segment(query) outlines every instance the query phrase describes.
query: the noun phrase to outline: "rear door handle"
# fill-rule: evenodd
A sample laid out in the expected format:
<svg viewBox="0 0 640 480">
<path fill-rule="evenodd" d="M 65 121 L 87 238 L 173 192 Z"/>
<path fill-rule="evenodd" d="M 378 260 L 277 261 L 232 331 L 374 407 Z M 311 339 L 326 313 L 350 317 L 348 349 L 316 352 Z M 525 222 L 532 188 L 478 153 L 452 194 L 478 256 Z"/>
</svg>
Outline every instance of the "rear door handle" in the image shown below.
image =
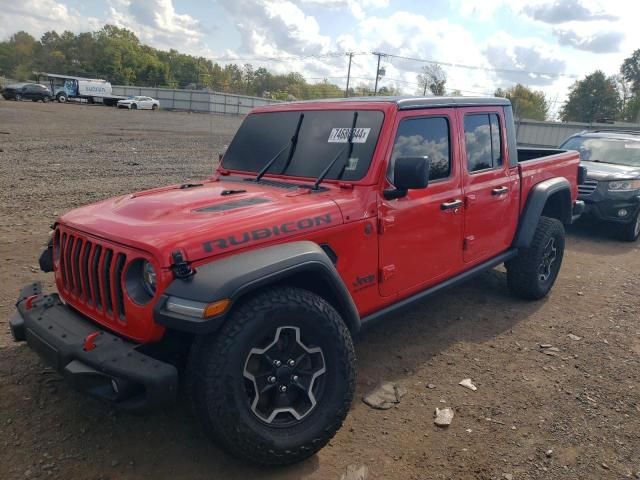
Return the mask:
<svg viewBox="0 0 640 480">
<path fill-rule="evenodd" d="M 494 188 L 492 191 L 492 195 L 501 195 L 507 193 L 509 190 L 509 188 L 505 186 L 501 186 L 503 187 Z"/>
<path fill-rule="evenodd" d="M 459 199 L 457 199 L 452 201 L 443 203 L 441 205 L 441 210 L 445 210 L 454 209 L 461 207 L 463 205 L 463 201 Z"/>
</svg>

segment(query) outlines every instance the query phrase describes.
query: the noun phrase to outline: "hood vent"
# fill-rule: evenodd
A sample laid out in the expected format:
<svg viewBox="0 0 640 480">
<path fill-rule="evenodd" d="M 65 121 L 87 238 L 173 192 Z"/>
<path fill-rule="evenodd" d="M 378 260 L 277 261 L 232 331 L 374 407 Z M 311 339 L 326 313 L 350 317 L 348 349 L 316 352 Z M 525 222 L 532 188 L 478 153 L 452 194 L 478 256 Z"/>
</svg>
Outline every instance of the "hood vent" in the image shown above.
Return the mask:
<svg viewBox="0 0 640 480">
<path fill-rule="evenodd" d="M 226 211 L 249 206 L 267 203 L 272 202 L 269 199 L 261 197 L 253 197 L 251 198 L 246 198 L 228 202 L 213 205 L 197 209 L 195 212 L 205 213 L 210 212 L 217 212 Z"/>
</svg>

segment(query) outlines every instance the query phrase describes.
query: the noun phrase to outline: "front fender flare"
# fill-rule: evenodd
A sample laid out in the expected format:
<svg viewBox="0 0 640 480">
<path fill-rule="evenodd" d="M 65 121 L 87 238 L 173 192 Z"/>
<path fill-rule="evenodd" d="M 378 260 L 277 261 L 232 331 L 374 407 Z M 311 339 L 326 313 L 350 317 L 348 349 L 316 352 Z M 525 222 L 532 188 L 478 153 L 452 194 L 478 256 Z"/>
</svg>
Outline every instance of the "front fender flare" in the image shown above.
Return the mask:
<svg viewBox="0 0 640 480">
<path fill-rule="evenodd" d="M 360 327 L 360 318 L 353 299 L 331 260 L 319 245 L 310 241 L 297 241 L 253 250 L 224 258 L 198 267 L 196 275 L 183 279 L 175 279 L 166 290 L 154 309 L 155 322 L 173 329 L 195 333 L 208 333 L 217 330 L 223 323 L 228 313 L 242 297 L 263 287 L 285 280 L 295 274 L 315 275 L 329 289 L 336 308 L 352 333 L 356 333 Z M 231 305 L 223 314 L 204 319 L 199 319 L 170 312 L 163 308 L 169 295 L 202 303 L 210 303 L 225 299 L 231 299 Z"/>
</svg>

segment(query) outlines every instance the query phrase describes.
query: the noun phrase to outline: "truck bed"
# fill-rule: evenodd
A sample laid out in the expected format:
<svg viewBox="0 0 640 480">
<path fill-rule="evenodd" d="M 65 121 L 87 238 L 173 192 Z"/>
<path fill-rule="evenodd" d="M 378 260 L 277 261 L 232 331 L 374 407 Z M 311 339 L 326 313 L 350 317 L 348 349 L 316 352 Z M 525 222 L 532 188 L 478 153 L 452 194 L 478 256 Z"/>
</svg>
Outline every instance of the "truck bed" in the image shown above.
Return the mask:
<svg viewBox="0 0 640 480">
<path fill-rule="evenodd" d="M 580 159 L 578 151 L 543 148 L 518 148 L 518 169 L 521 177 L 520 206 L 521 210 L 524 208 L 530 189 L 535 185 L 550 178 L 557 177 L 563 177 L 569 181 L 572 189 L 572 204 L 577 198 L 578 168 Z"/>
</svg>

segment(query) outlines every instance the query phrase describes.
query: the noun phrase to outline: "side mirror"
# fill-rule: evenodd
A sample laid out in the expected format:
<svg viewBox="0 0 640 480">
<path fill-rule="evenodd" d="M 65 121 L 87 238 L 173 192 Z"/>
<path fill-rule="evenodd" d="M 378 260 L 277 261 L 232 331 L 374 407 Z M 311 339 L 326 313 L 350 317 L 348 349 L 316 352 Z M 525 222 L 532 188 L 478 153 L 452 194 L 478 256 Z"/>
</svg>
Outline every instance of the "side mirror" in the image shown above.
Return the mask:
<svg viewBox="0 0 640 480">
<path fill-rule="evenodd" d="M 395 161 L 393 176 L 393 183 L 395 187 L 384 191 L 384 198 L 389 200 L 404 197 L 409 189 L 423 189 L 428 186 L 430 167 L 430 159 L 426 156 L 420 157 L 398 157 Z"/>
</svg>

